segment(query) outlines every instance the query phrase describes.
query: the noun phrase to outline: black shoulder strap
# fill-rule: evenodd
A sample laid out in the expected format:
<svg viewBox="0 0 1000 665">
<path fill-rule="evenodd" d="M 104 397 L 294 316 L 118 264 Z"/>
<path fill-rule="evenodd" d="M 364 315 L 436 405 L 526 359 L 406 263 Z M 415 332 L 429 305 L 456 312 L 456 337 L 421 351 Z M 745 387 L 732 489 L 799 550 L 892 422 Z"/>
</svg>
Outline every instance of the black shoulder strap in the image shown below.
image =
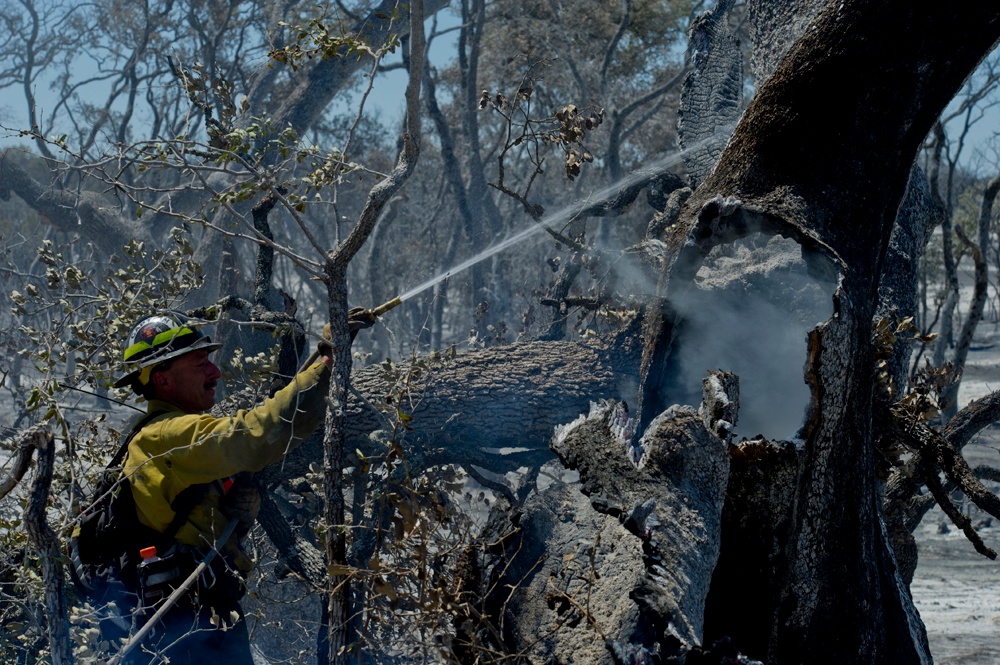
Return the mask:
<svg viewBox="0 0 1000 665">
<path fill-rule="evenodd" d="M 168 412 L 165 410 L 158 410 L 146 414 L 135 423 L 129 432 L 124 438 L 119 448 L 106 467 L 112 469 L 121 465 L 127 452 L 130 443 L 143 427 L 150 423 L 154 419 Z"/>
<path fill-rule="evenodd" d="M 171 506 L 175 513 L 173 520 L 161 534 L 171 541 L 187 520 L 193 509 L 205 499 L 213 483 L 206 483 L 190 486 L 178 494 Z"/>
</svg>

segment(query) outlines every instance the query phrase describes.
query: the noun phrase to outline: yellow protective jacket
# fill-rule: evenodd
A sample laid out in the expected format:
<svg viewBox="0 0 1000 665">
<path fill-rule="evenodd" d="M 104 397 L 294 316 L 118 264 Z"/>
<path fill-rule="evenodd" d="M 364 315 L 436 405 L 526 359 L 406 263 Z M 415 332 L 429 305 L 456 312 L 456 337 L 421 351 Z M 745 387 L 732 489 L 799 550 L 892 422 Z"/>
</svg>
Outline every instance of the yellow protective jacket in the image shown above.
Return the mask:
<svg viewBox="0 0 1000 665">
<path fill-rule="evenodd" d="M 214 545 L 229 520 L 221 513 L 222 480 L 242 472 L 256 472 L 277 461 L 313 433 L 324 419 L 329 372 L 324 363 L 316 363 L 299 374 L 284 388 L 252 410 L 240 410 L 234 416 L 217 418 L 207 414 L 187 414 L 170 404 L 156 400 L 149 401 L 148 412 L 167 411 L 142 428 L 129 445 L 123 473 L 130 481 L 140 522 L 159 532 L 165 531 L 174 518 L 173 502 L 181 492 L 195 485 L 209 484 L 208 490 L 176 534 L 176 541 L 206 550 Z M 244 574 L 252 569 L 253 563 L 231 538 L 222 552 L 228 561 Z"/>
</svg>

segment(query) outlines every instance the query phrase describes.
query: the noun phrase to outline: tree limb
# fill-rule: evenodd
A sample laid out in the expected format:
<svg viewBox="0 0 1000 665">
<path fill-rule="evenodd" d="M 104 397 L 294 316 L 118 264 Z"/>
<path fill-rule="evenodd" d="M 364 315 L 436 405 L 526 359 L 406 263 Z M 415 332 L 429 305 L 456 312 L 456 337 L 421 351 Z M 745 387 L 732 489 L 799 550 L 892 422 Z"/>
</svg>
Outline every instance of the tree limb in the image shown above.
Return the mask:
<svg viewBox="0 0 1000 665">
<path fill-rule="evenodd" d="M 12 470 L 9 475 L 5 474 L 0 482 L 0 499 L 3 499 L 23 478 L 30 466 L 34 452 L 36 448 L 33 442 L 31 433 L 22 437 L 17 447 L 18 452 L 15 458 Z"/>
<path fill-rule="evenodd" d="M 959 527 L 974 546 L 977 552 L 991 559 L 996 559 L 997 555 L 995 551 L 987 546 L 973 527 L 968 516 L 964 515 L 951 501 L 943 487 L 937 475 L 937 469 L 926 464 L 922 468 L 924 481 L 935 500 L 952 522 Z"/>
<path fill-rule="evenodd" d="M 150 238 L 145 226 L 130 223 L 117 213 L 101 195 L 88 191 L 74 192 L 57 187 L 43 185 L 10 159 L 11 151 L 7 150 L 0 157 L 0 199 L 7 201 L 12 191 L 57 229 L 68 233 L 81 235 L 107 255 L 118 253 L 125 244 L 132 240 L 148 242 Z"/>
<path fill-rule="evenodd" d="M 24 523 L 28 538 L 41 563 L 44 592 L 45 617 L 48 625 L 49 643 L 53 665 L 72 664 L 70 635 L 63 582 L 62 555 L 58 538 L 47 522 L 46 511 L 52 478 L 55 454 L 55 444 L 52 435 L 41 430 L 36 430 L 30 434 L 30 444 L 39 451 L 37 469 L 25 507 Z"/>
</svg>

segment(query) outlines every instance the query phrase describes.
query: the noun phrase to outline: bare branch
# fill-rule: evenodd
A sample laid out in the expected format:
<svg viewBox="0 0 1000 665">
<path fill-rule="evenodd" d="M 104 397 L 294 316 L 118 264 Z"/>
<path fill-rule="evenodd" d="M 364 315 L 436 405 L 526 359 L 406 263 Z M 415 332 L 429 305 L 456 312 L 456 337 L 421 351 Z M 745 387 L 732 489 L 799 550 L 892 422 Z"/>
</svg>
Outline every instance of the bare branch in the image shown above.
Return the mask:
<svg viewBox="0 0 1000 665">
<path fill-rule="evenodd" d="M 29 540 L 40 558 L 44 590 L 45 617 L 47 621 L 49 642 L 53 665 L 69 665 L 72 661 L 68 619 L 63 585 L 62 554 L 57 536 L 49 525 L 46 516 L 46 510 L 53 473 L 55 446 L 52 434 L 36 429 L 30 436 L 32 446 L 38 450 L 38 462 L 35 477 L 25 506 L 24 523 Z"/>
<path fill-rule="evenodd" d="M 972 526 L 970 518 L 962 513 L 951 501 L 947 493 L 938 478 L 936 469 L 932 467 L 928 468 L 924 467 L 923 472 L 923 479 L 934 499 L 953 523 L 962 530 L 970 542 L 972 542 L 977 552 L 991 559 L 996 559 L 997 555 L 994 550 L 985 545 L 982 539 Z"/>
<path fill-rule="evenodd" d="M 22 437 L 17 447 L 18 452 L 9 475 L 4 475 L 0 483 L 0 499 L 3 499 L 23 478 L 30 466 L 35 449 L 33 440 L 34 432 L 29 432 Z"/>
<path fill-rule="evenodd" d="M 612 60 L 618 44 L 630 24 L 631 18 L 630 14 L 631 4 L 630 0 L 623 0 L 623 15 L 615 34 L 610 41 L 606 49 L 600 71 L 601 88 L 603 89 L 605 85 L 607 77 L 607 72 Z"/>
</svg>

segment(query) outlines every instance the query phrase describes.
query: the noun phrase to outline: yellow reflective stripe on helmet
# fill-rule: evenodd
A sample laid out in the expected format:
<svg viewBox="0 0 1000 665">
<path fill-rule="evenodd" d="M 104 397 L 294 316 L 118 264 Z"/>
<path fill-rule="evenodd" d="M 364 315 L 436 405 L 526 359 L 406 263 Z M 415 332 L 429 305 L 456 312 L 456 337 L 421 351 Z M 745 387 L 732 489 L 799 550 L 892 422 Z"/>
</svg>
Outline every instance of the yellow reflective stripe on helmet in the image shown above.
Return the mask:
<svg viewBox="0 0 1000 665">
<path fill-rule="evenodd" d="M 171 329 L 157 334 L 154 338 L 152 344 L 145 342 L 139 342 L 126 349 L 123 355 L 124 362 L 128 362 L 131 357 L 145 350 L 158 347 L 168 342 L 177 337 L 195 332 L 187 327 L 180 327 Z"/>
<path fill-rule="evenodd" d="M 193 330 L 187 327 L 171 329 L 160 333 L 154 338 L 152 345 L 154 348 L 164 344 L 177 337 L 195 332 Z"/>
<path fill-rule="evenodd" d="M 125 350 L 123 357 L 126 362 L 135 354 L 152 347 L 147 342 L 140 342 Z"/>
</svg>

